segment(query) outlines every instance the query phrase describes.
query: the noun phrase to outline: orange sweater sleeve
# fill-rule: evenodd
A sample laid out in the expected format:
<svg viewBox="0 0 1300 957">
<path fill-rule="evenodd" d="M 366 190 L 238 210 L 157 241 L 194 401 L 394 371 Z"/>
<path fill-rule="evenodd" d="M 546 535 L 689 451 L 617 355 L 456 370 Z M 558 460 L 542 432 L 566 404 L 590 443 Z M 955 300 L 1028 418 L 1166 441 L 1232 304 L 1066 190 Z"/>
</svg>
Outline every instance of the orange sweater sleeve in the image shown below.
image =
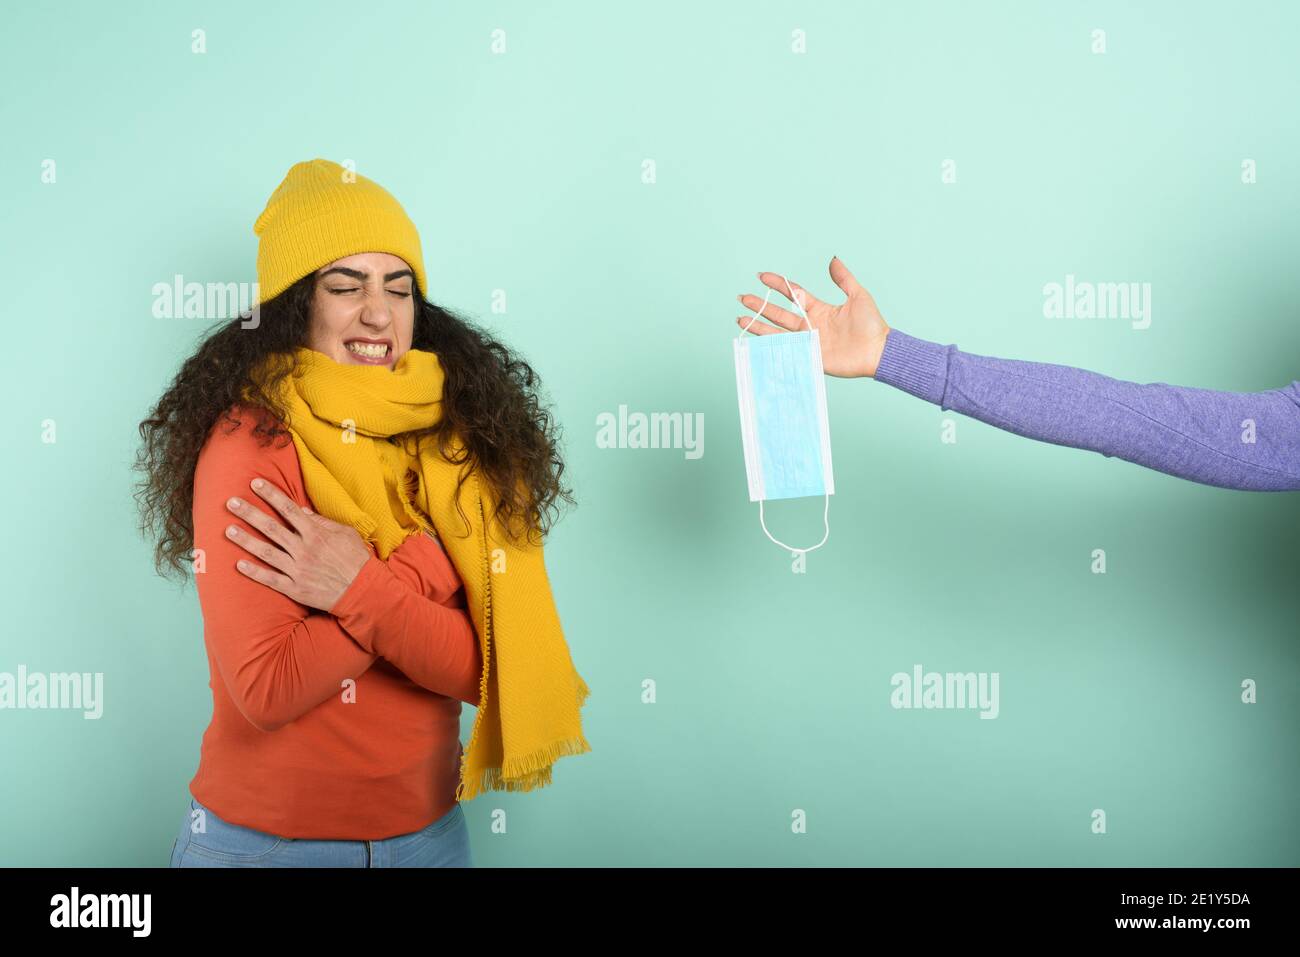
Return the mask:
<svg viewBox="0 0 1300 957">
<path fill-rule="evenodd" d="M 203 552 L 202 572 L 196 558 L 196 584 L 204 620 L 205 638 L 235 704 L 251 724 L 266 732 L 276 730 L 341 692 L 344 680 L 357 678 L 373 664 L 379 654 L 361 646 L 333 614 L 311 609 L 239 572 L 234 563 L 248 554 L 225 535 L 227 525 L 237 524 L 259 539 L 264 536 L 228 510 L 225 503 L 234 494 L 270 513 L 271 509 L 251 489 L 249 482 L 257 475 L 272 481 L 299 506 L 309 504 L 293 444 L 281 438 L 263 447 L 251 432 L 257 413 L 240 411 L 241 424 L 232 431 L 224 418 L 215 425 L 199 455 L 194 482 L 193 520 L 196 550 Z M 353 599 L 368 601 L 396 597 L 383 591 L 383 584 L 396 585 L 404 594 L 393 615 L 379 615 L 369 636 L 412 623 L 410 599 L 426 600 L 410 591 L 376 556 L 370 560 L 384 566 L 385 577 L 372 566 L 366 580 L 348 587 Z M 442 617 L 426 610 L 426 622 L 447 625 L 455 620 L 456 609 L 445 609 Z M 464 687 L 461 673 L 453 669 L 452 686 Z M 422 666 L 426 680 L 438 681 L 426 661 Z M 404 642 L 397 642 L 397 654 L 405 650 Z M 423 664 L 417 655 L 412 667 Z M 372 591 L 367 582 L 382 586 Z"/>
<path fill-rule="evenodd" d="M 478 639 L 468 615 L 462 608 L 446 606 L 425 596 L 403 581 L 389 564 L 372 554 L 351 584 L 329 611 L 361 648 L 384 657 L 416 683 L 430 690 L 478 707 L 482 659 Z M 389 562 L 398 562 L 398 553 L 419 538 L 414 535 L 390 555 Z M 407 566 L 402 574 L 418 575 L 417 567 Z"/>
</svg>

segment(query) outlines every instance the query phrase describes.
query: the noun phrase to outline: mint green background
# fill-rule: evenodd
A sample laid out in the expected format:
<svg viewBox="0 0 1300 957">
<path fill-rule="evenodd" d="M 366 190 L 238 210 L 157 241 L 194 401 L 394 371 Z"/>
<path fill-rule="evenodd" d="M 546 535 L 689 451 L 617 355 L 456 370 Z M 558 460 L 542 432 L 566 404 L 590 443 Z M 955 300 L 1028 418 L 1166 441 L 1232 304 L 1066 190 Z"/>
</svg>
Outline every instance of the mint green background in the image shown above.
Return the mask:
<svg viewBox="0 0 1300 957">
<path fill-rule="evenodd" d="M 253 219 L 292 162 L 347 158 L 398 196 L 420 228 L 434 298 L 497 331 L 540 371 L 563 426 L 579 505 L 552 534 L 547 559 L 574 660 L 594 691 L 583 716 L 593 753 L 558 763 L 553 787 L 527 795 L 486 795 L 466 805 L 479 865 L 1297 865 L 1298 498 L 1202 487 L 1100 455 L 1023 440 L 868 380 L 828 380 L 836 484 L 829 540 L 799 576 L 763 534 L 745 489 L 732 358 L 736 293 L 759 290 L 755 270 L 778 270 L 837 302 L 825 265 L 837 253 L 870 289 L 893 327 L 981 354 L 1077 365 L 1120 378 L 1250 392 L 1297 379 L 1297 11 L 1289 4 L 877 4 L 473 4 L 324 3 L 82 4 L 10 9 L 0 39 L 0 184 L 5 325 L 16 339 L 5 373 L 8 520 L 0 670 L 105 672 L 106 716 L 94 723 L 73 712 L 0 712 L 0 854 L 5 864 L 165 866 L 211 709 L 196 595 L 155 577 L 130 496 L 137 425 L 211 322 L 150 317 L 154 282 L 254 280 Z M 917 664 L 938 671 L 999 671 L 1002 715 L 890 709 L 889 676 Z M 1041 287 L 1065 278 L 1153 283 L 1153 323 L 1043 319 Z M 705 454 L 596 448 L 596 415 L 630 409 L 705 413 Z M 787 541 L 821 538 L 821 500 L 774 503 L 768 526 Z M 492 809 L 508 809 L 508 835 L 489 833 Z M 1090 834 L 1091 809 L 1106 809 L 1109 834 Z M 1259 704 L 1239 703 L 1245 677 L 1259 681 Z M 1095 547 L 1107 549 L 1109 574 L 1089 574 Z M 507 30 L 508 54 L 489 54 L 492 29 Z M 58 444 L 40 444 L 42 419 L 58 421 Z M 957 445 L 939 443 L 941 421 L 957 419 Z M 807 30 L 808 54 L 789 53 L 793 28 Z M 1258 161 L 1258 184 L 1240 184 L 1244 157 Z M 44 158 L 58 161 L 58 185 L 39 182 Z M 1107 54 L 1089 53 L 1094 27 L 1107 30 Z M 207 30 L 207 54 L 189 52 L 195 27 Z M 640 182 L 642 159 L 657 161 L 657 184 Z M 945 158 L 957 160 L 958 183 L 940 184 Z M 791 834 L 792 810 L 807 811 L 808 833 Z M 489 312 L 496 288 L 509 294 L 507 314 Z M 657 682 L 657 704 L 641 703 L 644 680 Z"/>
</svg>

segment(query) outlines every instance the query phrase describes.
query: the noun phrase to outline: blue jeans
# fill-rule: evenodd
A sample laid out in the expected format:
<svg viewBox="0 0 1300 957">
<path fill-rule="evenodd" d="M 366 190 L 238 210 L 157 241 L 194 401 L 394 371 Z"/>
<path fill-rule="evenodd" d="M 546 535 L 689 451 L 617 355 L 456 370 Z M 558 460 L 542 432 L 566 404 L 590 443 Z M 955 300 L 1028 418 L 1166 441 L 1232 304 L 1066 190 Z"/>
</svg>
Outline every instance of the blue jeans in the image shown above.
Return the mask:
<svg viewBox="0 0 1300 957">
<path fill-rule="evenodd" d="M 467 823 L 459 802 L 440 818 L 421 830 L 380 840 L 328 840 L 287 838 L 237 825 L 222 819 L 213 811 L 192 798 L 172 849 L 169 867 L 473 867 Z M 204 831 L 194 831 L 197 820 L 204 821 Z M 204 812 L 200 818 L 193 814 L 196 809 Z"/>
</svg>

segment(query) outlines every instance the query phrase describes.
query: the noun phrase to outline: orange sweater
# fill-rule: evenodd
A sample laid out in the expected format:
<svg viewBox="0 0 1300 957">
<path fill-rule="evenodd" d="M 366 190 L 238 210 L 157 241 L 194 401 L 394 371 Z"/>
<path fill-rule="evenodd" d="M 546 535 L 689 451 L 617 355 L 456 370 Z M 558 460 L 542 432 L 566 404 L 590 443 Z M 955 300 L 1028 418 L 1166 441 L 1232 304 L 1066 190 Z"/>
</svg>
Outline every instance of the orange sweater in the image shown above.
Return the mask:
<svg viewBox="0 0 1300 957">
<path fill-rule="evenodd" d="M 478 706 L 482 659 L 478 640 L 465 608 L 464 589 L 440 544 L 426 534 L 412 535 L 384 561 L 374 553 L 329 613 L 307 607 L 238 571 L 235 564 L 241 557 L 265 564 L 229 539 L 224 530 L 233 523 L 265 541 L 263 535 L 227 509 L 226 500 L 235 495 L 288 525 L 248 484 L 257 475 L 272 482 L 297 504 L 315 507 L 307 497 L 295 447 L 286 435 L 262 447 L 251 430 L 260 412 L 237 405 L 238 428 L 223 419 L 213 427 L 199 455 L 194 482 L 194 548 L 203 550 L 204 570 L 196 572 L 213 697 L 213 717 L 202 739 L 200 763 L 189 789 L 195 798 L 230 822 L 285 837 L 352 840 L 381 839 L 421 829 L 451 810 L 459 774 L 461 701 Z"/>
</svg>

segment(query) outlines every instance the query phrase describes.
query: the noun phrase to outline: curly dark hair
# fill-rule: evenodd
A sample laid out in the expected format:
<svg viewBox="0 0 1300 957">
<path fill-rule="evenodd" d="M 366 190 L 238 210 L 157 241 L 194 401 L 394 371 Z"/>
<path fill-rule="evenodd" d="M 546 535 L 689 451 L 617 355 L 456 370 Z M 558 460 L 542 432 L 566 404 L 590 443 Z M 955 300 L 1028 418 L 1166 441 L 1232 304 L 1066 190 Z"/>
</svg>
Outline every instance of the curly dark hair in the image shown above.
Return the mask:
<svg viewBox="0 0 1300 957">
<path fill-rule="evenodd" d="M 155 567 L 164 578 L 173 570 L 188 578 L 193 540 L 192 513 L 194 480 L 198 456 L 213 426 L 222 418 L 238 427 L 241 420 L 229 414 L 242 404 L 258 411 L 254 431 L 261 446 L 288 432 L 275 388 L 293 366 L 284 361 L 259 384 L 252 374 L 271 353 L 290 358 L 297 347 L 307 345 L 316 274 L 312 272 L 260 307 L 259 323 L 247 328 L 245 315 L 221 322 L 203 341 L 138 428 L 143 441 L 132 469 L 144 473 L 135 492 L 142 534 L 156 539 Z M 539 541 L 553 526 L 559 500 L 577 504 L 561 480 L 565 466 L 559 454 L 560 427 L 536 395 L 540 380 L 529 365 L 472 322 L 426 300 L 418 284 L 413 284 L 415 311 L 411 348 L 436 352 L 445 373 L 441 421 L 429 428 L 394 438 L 407 444 L 433 440 L 445 460 L 462 466 L 456 496 L 473 468 L 494 491 L 495 517 L 514 540 L 525 534 Z M 465 453 L 456 459 L 450 451 L 452 439 L 458 437 Z"/>
</svg>

